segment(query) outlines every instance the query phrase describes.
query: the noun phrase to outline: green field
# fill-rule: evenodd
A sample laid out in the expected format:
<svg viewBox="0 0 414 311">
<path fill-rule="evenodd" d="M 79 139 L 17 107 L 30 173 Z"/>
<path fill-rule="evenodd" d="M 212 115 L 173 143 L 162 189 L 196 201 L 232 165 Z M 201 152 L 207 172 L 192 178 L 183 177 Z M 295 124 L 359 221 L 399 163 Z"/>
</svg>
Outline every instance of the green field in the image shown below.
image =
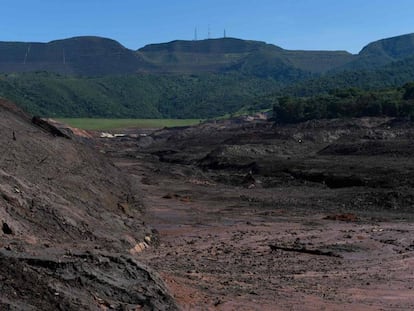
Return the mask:
<svg viewBox="0 0 414 311">
<path fill-rule="evenodd" d="M 57 118 L 56 120 L 74 127 L 87 130 L 109 130 L 131 128 L 159 128 L 168 127 L 185 126 L 198 124 L 203 120 L 197 119 L 106 119 L 84 118 Z"/>
</svg>

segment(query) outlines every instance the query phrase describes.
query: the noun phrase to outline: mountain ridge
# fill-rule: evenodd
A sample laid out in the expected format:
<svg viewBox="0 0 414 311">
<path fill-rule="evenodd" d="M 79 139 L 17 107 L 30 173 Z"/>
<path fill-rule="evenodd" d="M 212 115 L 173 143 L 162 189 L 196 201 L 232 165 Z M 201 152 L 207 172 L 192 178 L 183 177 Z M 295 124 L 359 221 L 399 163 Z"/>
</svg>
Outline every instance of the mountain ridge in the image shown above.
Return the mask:
<svg viewBox="0 0 414 311">
<path fill-rule="evenodd" d="M 150 73 L 167 74 L 171 73 L 188 74 L 196 74 L 206 72 L 221 73 L 233 71 L 237 68 L 244 68 L 244 74 L 263 76 L 263 72 L 267 72 L 269 77 L 277 77 L 287 71 L 298 71 L 306 77 L 310 73 L 319 74 L 334 70 L 357 69 L 373 68 L 414 55 L 414 34 L 407 34 L 371 42 L 367 45 L 357 54 L 352 54 L 346 51 L 302 50 L 288 50 L 278 46 L 261 41 L 226 38 L 198 40 L 176 40 L 164 43 L 149 44 L 137 50 L 128 49 L 118 42 L 112 39 L 94 36 L 83 36 L 54 40 L 46 43 L 30 42 L 0 42 L 0 72 L 7 73 L 20 72 L 47 71 L 61 74 L 95 76 L 117 74 Z"/>
<path fill-rule="evenodd" d="M 384 65 L 414 56 L 414 33 L 408 34 L 382 39 L 372 42 L 363 47 L 357 55 L 356 59 L 342 67 L 338 68 L 338 70 L 347 69 L 375 69 Z"/>
<path fill-rule="evenodd" d="M 97 37 L 79 37 L 53 41 L 47 44 L 14 43 L 0 42 L 0 75 L 0 96 L 16 102 L 32 114 L 54 117 L 162 118 L 208 118 L 234 113 L 245 107 L 268 108 L 268 101 L 260 100 L 270 94 L 307 96 L 318 94 L 325 94 L 334 89 L 355 87 L 367 90 L 385 87 L 397 87 L 414 80 L 414 35 L 410 34 L 369 44 L 357 55 L 342 51 L 290 51 L 264 42 L 231 38 L 194 41 L 177 40 L 169 43 L 150 45 L 135 51 L 127 49 L 114 40 Z"/>
</svg>

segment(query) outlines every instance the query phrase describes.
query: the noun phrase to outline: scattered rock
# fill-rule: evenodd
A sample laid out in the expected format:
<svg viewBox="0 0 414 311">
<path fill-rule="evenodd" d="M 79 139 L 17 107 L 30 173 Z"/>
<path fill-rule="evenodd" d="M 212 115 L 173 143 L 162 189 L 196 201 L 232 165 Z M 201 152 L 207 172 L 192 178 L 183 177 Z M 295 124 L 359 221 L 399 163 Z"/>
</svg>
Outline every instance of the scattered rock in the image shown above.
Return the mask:
<svg viewBox="0 0 414 311">
<path fill-rule="evenodd" d="M 8 235 L 12 235 L 13 234 L 13 230 L 10 227 L 6 222 L 3 222 L 2 229 L 3 233 Z"/>
<path fill-rule="evenodd" d="M 132 253 L 141 251 L 149 246 L 144 239 L 150 229 L 144 224 L 142 202 L 133 197 L 139 193 L 137 187 L 107 157 L 80 143 L 78 139 L 66 139 L 76 134 L 69 129 L 59 128 L 49 120 L 31 118 L 7 101 L 0 99 L 0 133 L 10 133 L 9 135 L 0 135 L 0 236 L 4 237 L 0 243 L 0 310 L 100 310 L 106 308 L 121 310 L 176 310 L 177 307 L 160 280 L 148 269 L 133 260 Z M 11 143 L 11 130 L 18 133 L 18 143 Z M 142 287 L 144 291 L 138 294 L 136 289 Z M 125 241 L 125 235 L 130 236 L 131 241 Z"/>
<path fill-rule="evenodd" d="M 329 215 L 323 218 L 323 219 L 339 221 L 354 222 L 359 220 L 359 219 L 355 214 L 351 213 L 347 213 L 343 214 Z"/>
<path fill-rule="evenodd" d="M 141 242 L 137 244 L 131 249 L 130 248 L 130 253 L 132 254 L 136 254 L 140 253 L 146 249 L 150 247 L 149 246 L 146 242 Z"/>
<path fill-rule="evenodd" d="M 178 197 L 176 196 L 178 195 L 169 193 L 165 195 L 161 198 L 168 199 L 172 199 Z"/>
<path fill-rule="evenodd" d="M 32 123 L 43 129 L 48 132 L 54 136 L 62 137 L 66 138 L 71 139 L 68 135 L 64 133 L 52 123 L 45 119 L 43 119 L 37 116 L 34 116 L 32 119 Z"/>
<path fill-rule="evenodd" d="M 191 197 L 189 196 L 183 196 L 185 197 L 181 197 L 180 200 L 182 202 L 186 202 L 187 203 L 192 201 Z"/>
</svg>

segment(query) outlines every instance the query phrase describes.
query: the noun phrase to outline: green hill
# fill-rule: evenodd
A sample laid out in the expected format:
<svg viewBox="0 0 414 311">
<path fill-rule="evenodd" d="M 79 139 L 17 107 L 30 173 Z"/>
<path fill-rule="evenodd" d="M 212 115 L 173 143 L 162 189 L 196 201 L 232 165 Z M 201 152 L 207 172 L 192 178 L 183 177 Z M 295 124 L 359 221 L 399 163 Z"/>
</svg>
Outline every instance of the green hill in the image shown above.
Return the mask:
<svg viewBox="0 0 414 311">
<path fill-rule="evenodd" d="M 408 34 L 372 42 L 364 47 L 352 62 L 338 68 L 339 70 L 346 69 L 372 69 L 407 58 L 414 56 L 414 34 Z"/>
<path fill-rule="evenodd" d="M 96 37 L 76 37 L 68 39 L 54 41 L 46 43 L 0 42 L 0 72 L 6 73 L 19 72 L 45 71 L 63 74 L 94 75 L 121 74 L 125 74 L 137 72 L 137 69 L 146 70 L 151 67 L 135 53 L 113 40 Z"/>
<path fill-rule="evenodd" d="M 116 74 L 128 74 L 141 72 L 163 74 L 189 74 L 237 72 L 250 75 L 271 77 L 280 80 L 294 81 L 330 71 L 341 71 L 345 69 L 370 69 L 379 67 L 414 55 L 414 34 L 400 36 L 381 40 L 371 43 L 364 47 L 358 55 L 353 55 L 345 51 L 312 51 L 286 50 L 280 47 L 264 42 L 231 38 L 212 39 L 193 41 L 178 40 L 166 43 L 148 45 L 136 51 L 128 49 L 112 39 L 88 36 L 71 38 L 42 43 L 0 42 L 0 72 L 6 73 L 19 72 L 45 71 L 63 74 L 93 76 L 98 76 Z"/>
<path fill-rule="evenodd" d="M 136 51 L 131 50 L 124 47 L 114 40 L 92 36 L 78 37 L 42 43 L 0 42 L 0 73 L 44 71 L 73 75 L 98 76 L 116 74 L 148 73 L 167 74 L 191 74 L 236 72 L 261 77 L 266 76 L 285 82 L 295 82 L 299 79 L 305 79 L 312 75 L 347 69 L 367 69 L 376 68 L 414 55 L 414 34 L 410 34 L 373 42 L 364 47 L 358 55 L 353 55 L 345 51 L 310 51 L 288 50 L 264 42 L 231 38 L 212 39 L 193 41 L 178 40 L 166 43 L 148 45 Z"/>
<path fill-rule="evenodd" d="M 414 56 L 399 61 L 393 62 L 378 68 L 374 69 L 349 70 L 335 73 L 330 73 L 323 76 L 296 83 L 280 90 L 280 94 L 287 94 L 297 96 L 311 96 L 319 94 L 326 94 L 333 90 L 337 89 L 350 88 L 354 87 L 366 90 L 372 90 L 390 87 L 397 87 L 414 80 Z"/>
<path fill-rule="evenodd" d="M 281 78 L 286 72 L 293 71 L 294 75 L 307 77 L 310 72 L 323 72 L 342 65 L 350 61 L 353 57 L 350 53 L 339 51 L 291 51 L 263 42 L 230 38 L 189 41 L 178 40 L 167 43 L 148 45 L 136 51 L 129 50 L 114 40 L 97 37 L 76 37 L 44 43 L 0 42 L 0 72 L 7 73 L 20 72 L 46 71 L 55 73 L 76 75 L 95 76 L 115 74 L 128 74 L 140 72 L 193 74 L 234 72 L 241 68 L 243 73 L 261 76 L 265 75 Z"/>
<path fill-rule="evenodd" d="M 89 78 L 64 76 L 42 72 L 32 73 L 8 74 L 0 75 L 0 97 L 8 98 L 19 104 L 31 113 L 37 115 L 55 117 L 92 117 L 125 118 L 202 118 L 218 116 L 236 111 L 257 96 L 261 96 L 279 89 L 279 84 L 271 79 L 262 79 L 235 74 L 207 74 L 195 76 L 185 75 L 155 75 L 149 74 L 117 75 Z"/>
<path fill-rule="evenodd" d="M 364 56 L 381 55 L 393 61 L 400 60 L 409 56 L 413 56 L 414 52 L 414 34 L 409 34 L 381 40 L 372 43 L 363 48 L 359 54 L 360 56 Z"/>
<path fill-rule="evenodd" d="M 196 41 L 184 41 L 180 40 L 161 44 L 152 44 L 140 49 L 137 53 L 150 63 L 156 67 L 158 72 L 190 73 L 209 72 L 227 72 L 240 70 L 244 73 L 260 76 L 280 77 L 287 72 L 295 72 L 295 76 L 302 73 L 306 78 L 310 72 L 322 72 L 343 65 L 352 59 L 352 54 L 344 51 L 293 51 L 285 50 L 277 46 L 258 41 L 244 40 L 233 38 L 221 38 Z"/>
<path fill-rule="evenodd" d="M 414 34 L 381 40 L 368 44 L 357 56 L 344 51 L 293 51 L 263 42 L 230 38 L 189 41 L 178 40 L 167 43 L 148 45 L 136 51 L 129 50 L 114 40 L 96 37 L 78 37 L 44 43 L 0 42 L 0 89 L 0 97 L 8 98 L 18 103 L 32 113 L 44 116 L 68 117 L 151 118 L 200 118 L 213 117 L 236 112 L 244 107 L 251 109 L 265 108 L 267 103 L 260 100 L 270 94 L 308 96 L 327 94 L 333 89 L 355 87 L 367 90 L 399 86 L 414 79 Z"/>
</svg>

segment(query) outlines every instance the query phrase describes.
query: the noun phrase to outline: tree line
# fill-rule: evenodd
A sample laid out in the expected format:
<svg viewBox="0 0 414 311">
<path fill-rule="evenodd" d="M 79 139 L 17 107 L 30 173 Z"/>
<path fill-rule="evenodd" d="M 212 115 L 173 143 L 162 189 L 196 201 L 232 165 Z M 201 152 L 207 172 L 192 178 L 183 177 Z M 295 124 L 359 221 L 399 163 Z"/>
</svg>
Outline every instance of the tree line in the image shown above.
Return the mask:
<svg viewBox="0 0 414 311">
<path fill-rule="evenodd" d="M 264 100 L 268 103 L 271 102 L 273 110 L 273 118 L 276 122 L 285 123 L 293 123 L 316 119 L 354 117 L 362 117 L 367 116 L 374 117 L 379 116 L 400 117 L 414 119 L 414 81 L 397 88 L 369 91 L 356 88 L 338 89 L 330 91 L 328 94 L 317 95 L 309 97 L 277 96 L 269 97 Z"/>
</svg>

